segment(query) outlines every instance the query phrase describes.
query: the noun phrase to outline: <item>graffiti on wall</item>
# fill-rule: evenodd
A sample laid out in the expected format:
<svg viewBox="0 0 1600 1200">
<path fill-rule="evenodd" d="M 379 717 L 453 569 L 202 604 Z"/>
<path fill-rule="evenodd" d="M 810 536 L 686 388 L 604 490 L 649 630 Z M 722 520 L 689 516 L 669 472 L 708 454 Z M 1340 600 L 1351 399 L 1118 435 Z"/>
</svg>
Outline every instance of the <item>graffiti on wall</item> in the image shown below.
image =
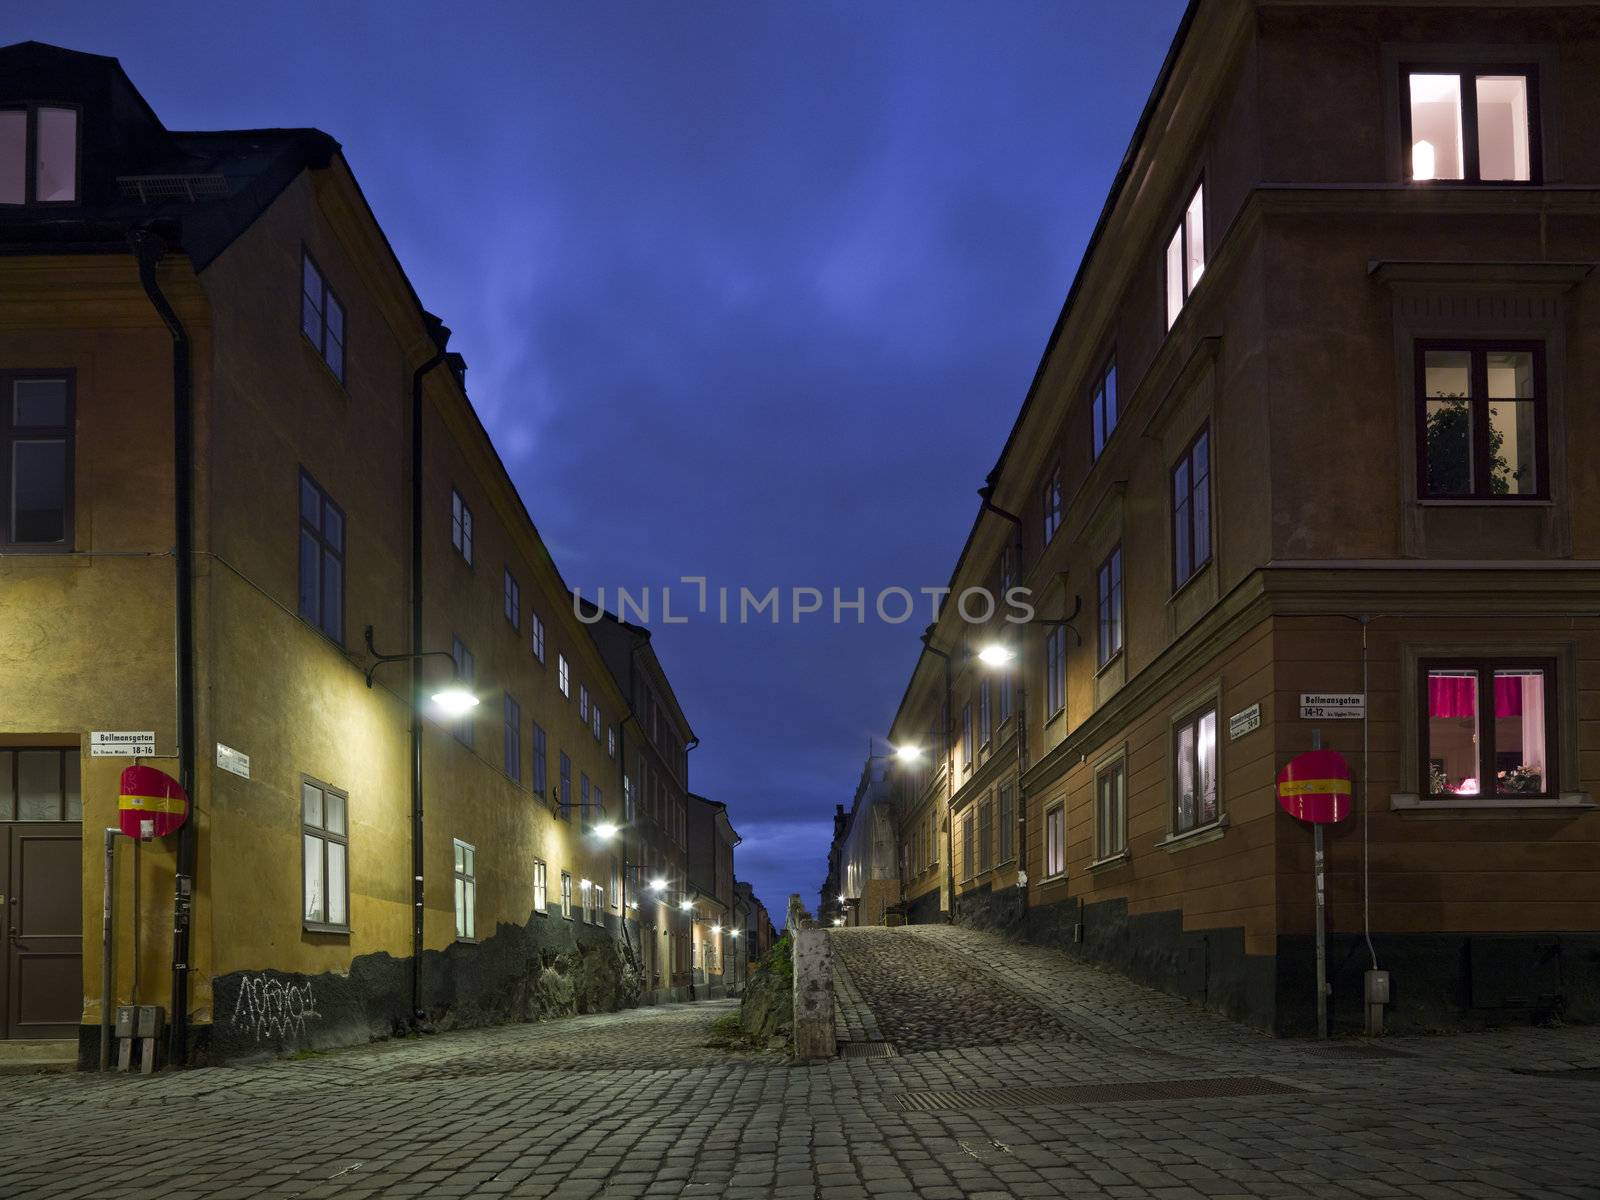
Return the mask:
<svg viewBox="0 0 1600 1200">
<path fill-rule="evenodd" d="M 304 1036 L 306 1021 L 322 1019 L 310 981 L 300 983 L 260 975 L 242 977 L 231 1023 L 253 1033 L 256 1041 L 271 1040 L 296 1041 Z"/>
</svg>

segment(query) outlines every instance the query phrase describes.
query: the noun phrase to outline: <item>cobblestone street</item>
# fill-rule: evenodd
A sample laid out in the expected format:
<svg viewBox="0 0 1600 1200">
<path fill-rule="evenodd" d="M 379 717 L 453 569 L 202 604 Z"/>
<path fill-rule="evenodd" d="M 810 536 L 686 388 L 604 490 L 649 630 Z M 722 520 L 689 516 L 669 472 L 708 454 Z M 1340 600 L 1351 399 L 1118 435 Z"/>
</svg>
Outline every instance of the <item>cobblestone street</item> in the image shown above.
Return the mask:
<svg viewBox="0 0 1600 1200">
<path fill-rule="evenodd" d="M 567 1198 L 667 1196 L 849 1200 L 875 1196 L 948 1200 L 1032 1196 L 1189 1198 L 1231 1196 L 1600 1197 L 1600 1035 L 1590 1028 L 1526 1029 L 1365 1045 L 1275 1041 L 1055 954 L 955 928 L 844 931 L 832 935 L 846 968 L 838 989 L 841 1040 L 895 1042 L 898 1054 L 803 1067 L 708 1046 L 712 1021 L 734 1009 L 730 1000 L 398 1041 L 295 1060 L 136 1078 L 77 1075 L 0 1078 L 0 1197 L 530 1196 Z"/>
</svg>

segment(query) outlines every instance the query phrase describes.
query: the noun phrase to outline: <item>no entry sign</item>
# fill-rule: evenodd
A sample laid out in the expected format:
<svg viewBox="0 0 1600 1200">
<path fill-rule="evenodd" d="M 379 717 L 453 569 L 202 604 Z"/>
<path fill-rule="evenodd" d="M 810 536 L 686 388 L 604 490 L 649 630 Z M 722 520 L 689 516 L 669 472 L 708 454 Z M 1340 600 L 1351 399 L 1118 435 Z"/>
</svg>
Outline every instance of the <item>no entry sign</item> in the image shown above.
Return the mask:
<svg viewBox="0 0 1600 1200">
<path fill-rule="evenodd" d="M 1335 823 L 1348 817 L 1351 805 L 1351 774 L 1348 764 L 1342 755 L 1332 750 L 1314 750 L 1295 756 L 1277 776 L 1277 792 L 1279 805 L 1293 817 L 1315 824 Z"/>
<path fill-rule="evenodd" d="M 133 765 L 122 771 L 119 800 L 119 826 L 125 835 L 136 838 L 163 837 L 175 832 L 184 824 L 189 812 L 189 799 L 179 783 L 163 771 L 144 765 Z"/>
</svg>

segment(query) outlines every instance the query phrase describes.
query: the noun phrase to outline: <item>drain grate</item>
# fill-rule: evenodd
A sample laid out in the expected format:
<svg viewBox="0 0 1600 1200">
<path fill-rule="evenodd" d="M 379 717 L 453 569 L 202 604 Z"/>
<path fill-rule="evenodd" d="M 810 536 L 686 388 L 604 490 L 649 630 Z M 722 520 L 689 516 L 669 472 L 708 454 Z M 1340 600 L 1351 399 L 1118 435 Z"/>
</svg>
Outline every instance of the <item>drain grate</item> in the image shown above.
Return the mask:
<svg viewBox="0 0 1600 1200">
<path fill-rule="evenodd" d="M 886 1041 L 846 1041 L 837 1043 L 839 1055 L 844 1058 L 881 1058 L 898 1056 L 894 1043 Z"/>
<path fill-rule="evenodd" d="M 977 1108 L 1008 1108 L 1038 1106 L 1069 1106 L 1086 1104 L 1144 1102 L 1299 1093 L 1302 1089 L 1265 1077 L 1241 1076 L 1046 1087 L 1028 1087 L 910 1092 L 897 1097 L 902 1110 L 928 1111 Z"/>
</svg>

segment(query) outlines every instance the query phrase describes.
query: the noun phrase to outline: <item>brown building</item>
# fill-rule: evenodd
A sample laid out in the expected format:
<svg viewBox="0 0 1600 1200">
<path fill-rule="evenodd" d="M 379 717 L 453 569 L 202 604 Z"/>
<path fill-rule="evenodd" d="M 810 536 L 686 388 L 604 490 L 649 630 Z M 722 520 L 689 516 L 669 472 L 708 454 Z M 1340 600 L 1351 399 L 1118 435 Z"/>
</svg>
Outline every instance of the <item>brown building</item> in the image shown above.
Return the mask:
<svg viewBox="0 0 1600 1200">
<path fill-rule="evenodd" d="M 729 954 L 737 927 L 735 905 L 734 850 L 741 840 L 731 824 L 725 804 L 691 793 L 688 797 L 687 848 L 687 902 L 692 920 L 692 958 L 697 998 L 720 995 L 725 991 L 730 973 Z"/>
<path fill-rule="evenodd" d="M 891 737 L 925 753 L 899 772 L 899 837 L 910 919 L 982 922 L 1069 949 L 1273 1031 L 1307 1030 L 1314 1015 L 1312 832 L 1276 805 L 1275 774 L 1318 736 L 1354 768 L 1354 814 L 1329 830 L 1329 963 L 1335 1024 L 1360 1025 L 1364 974 L 1375 963 L 1392 974 L 1391 1025 L 1424 1029 L 1535 1010 L 1600 1017 L 1600 707 L 1600 475 L 1586 462 L 1600 419 L 1585 393 L 1600 373 L 1600 147 L 1589 133 L 1600 95 L 1600 5 L 1300 3 L 1195 0 L 1183 18 L 951 578 L 952 593 L 909 682 Z M 1027 587 L 1034 620 L 1011 624 L 966 590 Z M 1365 697 L 1358 720 L 1315 715 L 1317 697 Z"/>
</svg>

